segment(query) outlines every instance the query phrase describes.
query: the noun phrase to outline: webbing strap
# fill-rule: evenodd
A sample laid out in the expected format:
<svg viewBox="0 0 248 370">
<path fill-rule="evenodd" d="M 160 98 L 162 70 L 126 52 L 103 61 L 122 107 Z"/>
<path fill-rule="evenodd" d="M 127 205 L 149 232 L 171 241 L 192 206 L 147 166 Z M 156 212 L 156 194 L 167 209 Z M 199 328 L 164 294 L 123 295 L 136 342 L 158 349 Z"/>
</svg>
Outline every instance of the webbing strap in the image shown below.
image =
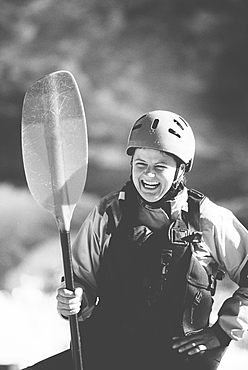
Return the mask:
<svg viewBox="0 0 248 370">
<path fill-rule="evenodd" d="M 200 220 L 200 204 L 203 200 L 205 197 L 205 195 L 198 191 L 194 189 L 189 189 L 188 192 L 188 198 L 189 218 L 189 222 L 196 231 L 201 231 Z"/>
<path fill-rule="evenodd" d="M 242 287 L 248 287 L 248 261 L 244 266 L 241 272 L 240 277 L 239 285 Z"/>
</svg>

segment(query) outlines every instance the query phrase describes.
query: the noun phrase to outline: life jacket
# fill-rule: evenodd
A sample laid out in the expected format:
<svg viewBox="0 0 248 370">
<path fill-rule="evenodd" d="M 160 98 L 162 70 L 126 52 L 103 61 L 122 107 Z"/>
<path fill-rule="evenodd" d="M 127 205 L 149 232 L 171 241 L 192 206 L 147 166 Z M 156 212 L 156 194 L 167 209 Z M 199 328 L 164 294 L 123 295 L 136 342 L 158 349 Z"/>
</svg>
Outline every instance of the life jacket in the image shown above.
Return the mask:
<svg viewBox="0 0 248 370">
<path fill-rule="evenodd" d="M 102 257 L 101 264 L 97 277 L 99 303 L 94 309 L 92 318 L 100 318 L 99 322 L 105 321 L 107 327 L 113 326 L 119 330 L 130 331 L 130 333 L 152 334 L 156 336 L 178 336 L 202 329 L 209 324 L 209 318 L 212 307 L 216 276 L 209 275 L 194 255 L 194 246 L 201 241 L 200 218 L 200 204 L 204 198 L 203 194 L 192 189 L 188 190 L 188 212 L 181 211 L 177 220 L 162 229 L 153 232 L 145 226 L 137 224 L 138 210 L 138 204 L 137 193 L 132 184 L 128 183 L 122 190 L 126 195 L 119 202 L 122 213 L 121 221 L 116 225 L 113 208 L 110 204 L 106 211 L 109 219 L 107 231 L 111 236 L 109 246 Z"/>
</svg>

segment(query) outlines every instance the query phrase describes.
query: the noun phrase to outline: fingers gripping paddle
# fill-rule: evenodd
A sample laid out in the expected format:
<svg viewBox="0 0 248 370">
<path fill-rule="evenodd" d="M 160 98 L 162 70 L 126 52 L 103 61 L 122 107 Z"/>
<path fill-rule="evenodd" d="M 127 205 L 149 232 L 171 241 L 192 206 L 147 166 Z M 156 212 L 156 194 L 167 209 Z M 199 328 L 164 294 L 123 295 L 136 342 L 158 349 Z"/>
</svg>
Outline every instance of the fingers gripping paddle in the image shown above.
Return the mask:
<svg viewBox="0 0 248 370">
<path fill-rule="evenodd" d="M 59 71 L 47 75 L 34 83 L 25 94 L 22 113 L 22 149 L 24 168 L 28 186 L 32 195 L 37 202 L 54 216 L 60 233 L 65 280 L 67 289 L 74 291 L 74 286 L 70 239 L 70 225 L 73 211 L 84 189 L 86 179 L 88 159 L 88 147 L 86 122 L 83 104 L 77 84 L 72 74 L 66 71 Z M 73 361 L 75 370 L 82 370 L 82 358 L 78 326 L 77 315 L 69 316 Z"/>
</svg>

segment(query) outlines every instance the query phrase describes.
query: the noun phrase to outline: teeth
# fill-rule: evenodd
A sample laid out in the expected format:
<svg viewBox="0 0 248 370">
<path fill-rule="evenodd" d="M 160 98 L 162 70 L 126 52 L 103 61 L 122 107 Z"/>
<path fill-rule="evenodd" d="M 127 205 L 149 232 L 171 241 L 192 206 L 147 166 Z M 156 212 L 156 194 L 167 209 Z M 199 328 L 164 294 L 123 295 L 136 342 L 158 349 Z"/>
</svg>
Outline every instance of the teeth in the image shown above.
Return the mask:
<svg viewBox="0 0 248 370">
<path fill-rule="evenodd" d="M 151 182 L 143 181 L 143 186 L 147 188 L 152 189 L 156 188 L 159 184 L 159 182 Z"/>
</svg>

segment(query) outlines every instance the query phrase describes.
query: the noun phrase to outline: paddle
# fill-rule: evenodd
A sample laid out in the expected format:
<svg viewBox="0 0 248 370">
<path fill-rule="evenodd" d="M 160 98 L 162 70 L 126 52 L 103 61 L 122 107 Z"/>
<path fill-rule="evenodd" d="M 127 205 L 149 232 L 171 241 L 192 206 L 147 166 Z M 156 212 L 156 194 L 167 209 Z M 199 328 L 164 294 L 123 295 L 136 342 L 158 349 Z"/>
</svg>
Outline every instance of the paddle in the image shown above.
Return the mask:
<svg viewBox="0 0 248 370">
<path fill-rule="evenodd" d="M 74 292 L 74 285 L 70 238 L 70 227 L 73 211 L 84 189 L 86 179 L 88 159 L 88 147 L 86 122 L 83 104 L 77 84 L 72 74 L 67 71 L 59 71 L 47 75 L 34 83 L 27 91 L 24 98 L 22 114 L 22 149 L 24 168 L 28 187 L 34 199 L 54 216 L 59 231 L 61 244 L 66 288 Z M 77 316 L 72 314 L 69 318 L 71 337 L 72 355 L 75 370 L 82 370 L 82 357 Z"/>
</svg>

